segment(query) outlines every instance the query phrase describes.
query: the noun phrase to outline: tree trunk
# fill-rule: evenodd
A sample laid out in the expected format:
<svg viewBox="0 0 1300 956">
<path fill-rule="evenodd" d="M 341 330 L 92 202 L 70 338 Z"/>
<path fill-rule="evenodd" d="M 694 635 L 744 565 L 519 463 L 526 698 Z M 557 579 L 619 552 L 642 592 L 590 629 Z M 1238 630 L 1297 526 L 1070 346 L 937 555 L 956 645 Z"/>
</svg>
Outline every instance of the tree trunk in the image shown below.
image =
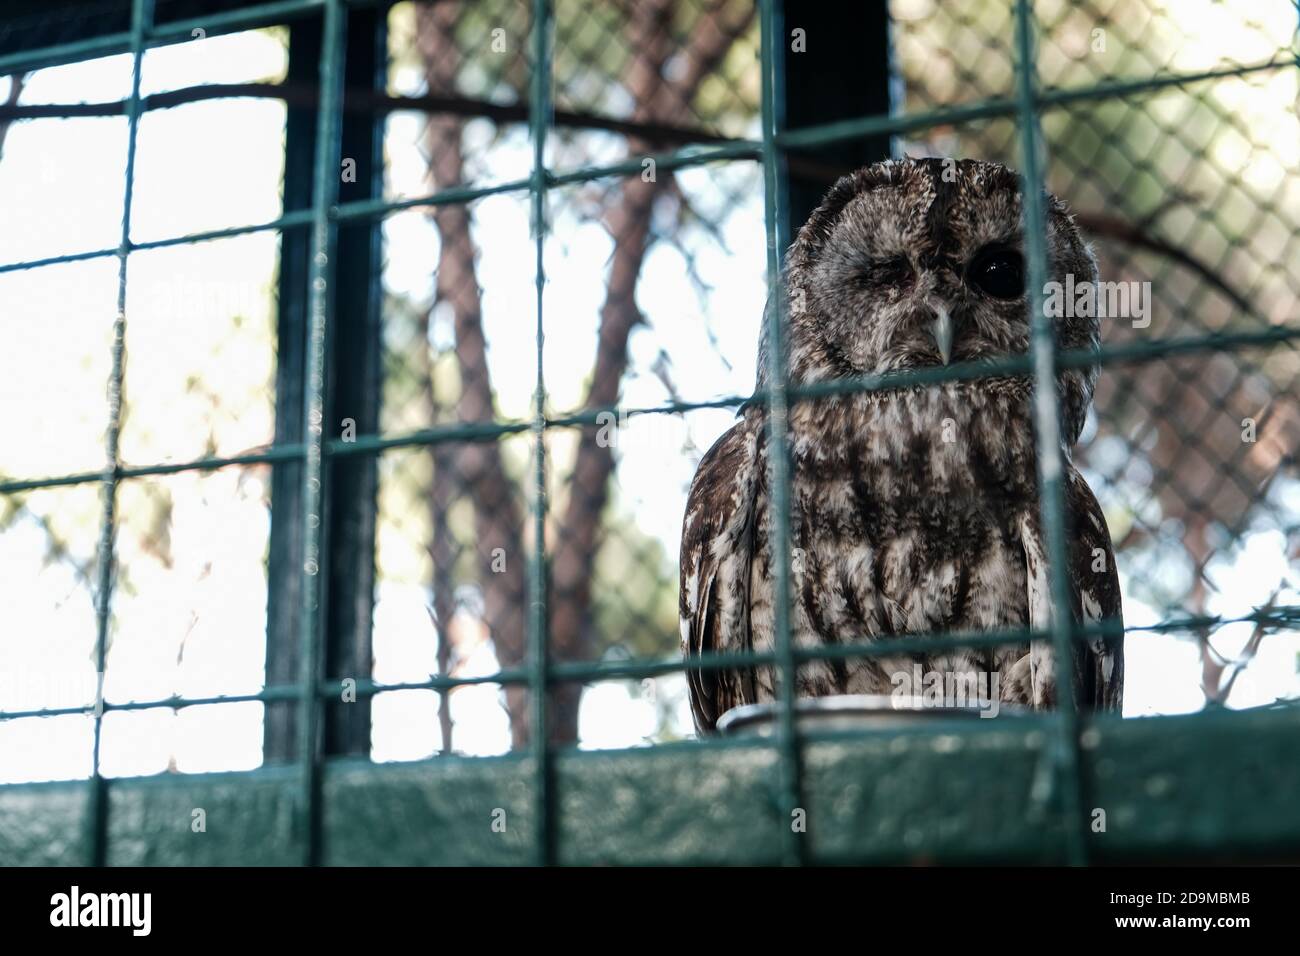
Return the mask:
<svg viewBox="0 0 1300 956">
<path fill-rule="evenodd" d="M 737 20 L 725 21 L 719 5 L 702 14 L 683 50 L 674 43 L 671 29 L 675 4 L 670 0 L 647 0 L 634 5 L 628 24 L 628 47 L 637 52 L 626 81 L 635 103 L 634 122 L 672 121 L 688 110 L 700 81 L 712 73 L 753 17 L 752 4 Z M 598 428 L 583 430 L 569 482 L 567 507 L 556 535 L 552 566 L 551 641 L 557 659 L 583 660 L 592 658 L 593 642 L 589 627 L 591 588 L 601 523 L 615 462 L 612 448 L 597 442 Z M 636 175 L 621 181 L 621 201 L 609 214 L 607 225 L 615 245 L 601 317 L 594 368 L 585 406 L 592 409 L 616 404 L 628 362 L 628 340 L 635 326 L 644 320 L 635 303 L 636 286 L 648 247 L 650 217 L 659 184 Z M 580 684 L 564 685 L 551 729 L 554 740 L 576 740 Z M 673 80 L 664 77 L 664 66 L 678 53 L 683 54 L 684 68 Z M 651 153 L 656 145 L 631 137 L 628 146 L 631 156 Z"/>
<path fill-rule="evenodd" d="M 688 109 L 700 82 L 713 73 L 755 15 L 751 4 L 728 16 L 722 1 L 701 12 L 683 47 L 672 36 L 675 0 L 645 0 L 631 6 L 626 27 L 628 49 L 634 51 L 625 81 L 636 105 L 632 117 L 637 123 L 677 122 Z M 611 448 L 597 444 L 595 428 L 583 431 L 570 477 L 563 514 L 551 528 L 553 545 L 549 583 L 550 645 L 556 660 L 590 659 L 591 579 L 614 460 Z M 457 458 L 458 472 L 473 497 L 488 621 L 502 667 L 518 666 L 525 654 L 526 583 L 520 517 L 495 444 L 468 445 Z M 658 184 L 635 176 L 622 180 L 619 202 L 606 221 L 615 243 L 586 407 L 614 405 L 628 361 L 627 344 L 632 331 L 643 319 L 635 303 L 636 285 L 648 246 L 650 216 Z M 453 304 L 457 349 L 462 378 L 461 421 L 482 421 L 493 417 L 492 390 L 488 373 L 467 210 L 446 205 L 433 213 L 443 239 L 437 282 L 437 299 Z M 431 93 L 452 91 L 461 60 L 453 39 L 459 4 L 442 3 L 418 8 L 418 41 Z M 430 169 L 438 189 L 460 182 L 463 166 L 459 119 L 435 116 L 429 126 Z M 581 684 L 566 684 L 551 690 L 548 736 L 555 743 L 576 741 Z M 528 743 L 528 718 L 523 688 L 511 688 L 507 695 L 515 747 Z M 507 573 L 493 575 L 489 564 L 495 548 L 505 549 Z M 629 155 L 643 155 L 659 145 L 629 138 Z M 679 57 L 682 67 L 671 79 L 664 76 L 668 61 Z"/>
<path fill-rule="evenodd" d="M 520 509 L 496 440 L 457 445 L 443 461 L 470 495 L 475 517 L 475 535 L 486 618 L 502 668 L 520 666 L 525 657 L 526 563 Z M 494 419 L 494 402 L 487 362 L 468 208 L 458 205 L 435 206 L 431 215 L 440 231 L 441 243 L 436 280 L 436 299 L 452 306 L 461 393 L 457 411 L 461 422 L 484 422 Z M 459 5 L 443 3 L 419 7 L 417 40 L 424 61 L 429 90 L 452 89 L 461 58 L 453 37 Z M 459 183 L 463 174 L 460 119 L 437 115 L 430 119 L 427 136 L 432 177 L 438 189 Z M 509 688 L 506 693 L 514 746 L 527 744 L 526 694 L 519 688 Z M 449 621 L 441 620 L 440 625 L 443 641 Z"/>
</svg>

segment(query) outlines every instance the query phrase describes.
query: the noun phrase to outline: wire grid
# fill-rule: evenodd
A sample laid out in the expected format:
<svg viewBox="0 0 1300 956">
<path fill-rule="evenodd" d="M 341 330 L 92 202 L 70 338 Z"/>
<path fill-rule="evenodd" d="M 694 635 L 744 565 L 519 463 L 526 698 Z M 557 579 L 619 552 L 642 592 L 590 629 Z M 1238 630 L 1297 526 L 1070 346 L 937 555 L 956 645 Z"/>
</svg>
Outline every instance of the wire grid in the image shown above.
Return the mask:
<svg viewBox="0 0 1300 956">
<path fill-rule="evenodd" d="M 320 8 L 325 22 L 313 208 L 271 222 L 147 242 L 131 242 L 130 221 L 143 52 L 148 46 L 184 37 L 198 21 L 153 26 L 152 0 L 133 0 L 130 34 L 0 58 L 0 73 L 85 52 L 108 53 L 124 46 L 132 53 L 132 89 L 127 108 L 128 144 L 121 242 L 117 247 L 0 266 L 0 273 L 105 256 L 119 259 L 118 308 L 114 326 L 106 468 L 101 471 L 0 483 L 3 493 L 99 481 L 103 500 L 98 568 L 96 661 L 102 675 L 113 570 L 117 491 L 123 478 L 292 460 L 303 461 L 305 557 L 302 673 L 297 684 L 239 696 L 97 705 L 88 835 L 95 862 L 103 862 L 108 831 L 104 776 L 100 773 L 99 742 L 103 711 L 240 701 L 296 700 L 300 713 L 301 811 L 304 863 L 319 860 L 321 697 L 338 693 L 340 682 L 320 681 L 319 550 L 324 458 L 526 433 L 534 448 L 531 506 L 535 545 L 528 570 L 529 656 L 525 666 L 493 675 L 494 682 L 531 687 L 538 861 L 555 860 L 555 787 L 545 729 L 548 713 L 546 688 L 557 681 L 652 675 L 683 668 L 680 662 L 551 663 L 548 651 L 546 517 L 548 509 L 546 435 L 552 429 L 594 425 L 606 407 L 559 418 L 547 416 L 542 320 L 548 194 L 558 187 L 642 171 L 642 157 L 558 174 L 547 167 L 544 152 L 551 119 L 551 5 L 545 0 L 533 2 L 531 95 L 528 107 L 533 166 L 529 177 L 487 186 L 449 188 L 407 199 L 337 204 L 345 0 L 291 0 L 204 19 L 203 27 L 253 25 Z M 529 421 L 438 424 L 406 434 L 362 436 L 356 443 L 325 439 L 323 425 L 324 349 L 333 274 L 332 252 L 339 223 L 369 220 L 409 208 L 460 204 L 504 192 L 527 192 L 534 224 L 537 370 L 533 415 Z M 305 442 L 246 455 L 217 457 L 177 464 L 124 467 L 118 453 L 129 252 L 266 230 L 310 228 L 313 248 Z M 1032 374 L 1041 400 L 1037 413 L 1042 502 L 1057 608 L 1066 607 L 1065 532 L 1061 495 L 1054 380 L 1057 369 L 1292 342 L 1300 333 L 1288 328 L 1213 333 L 1184 340 L 1104 347 L 1099 354 L 1057 352 L 1041 300 L 1046 263 L 1042 232 L 1041 110 L 1293 65 L 1289 56 L 1258 65 L 1217 67 L 1197 74 L 1105 83 L 1085 89 L 1038 90 L 1033 17 L 1028 0 L 1018 0 L 1014 12 L 1016 59 L 1009 95 L 898 116 L 876 116 L 787 132 L 781 109 L 783 22 L 773 0 L 760 2 L 762 102 L 761 138 L 694 147 L 655 156 L 662 169 L 679 169 L 723 159 L 759 159 L 764 173 L 769 294 L 781 303 L 780 255 L 790 231 L 784 210 L 782 169 L 786 152 L 881 132 L 903 133 L 944 124 L 1002 117 L 1013 121 L 1025 184 L 1026 246 L 1034 332 L 1031 355 L 976 369 L 956 367 L 799 388 L 787 387 L 781 348 L 770 349 L 772 388 L 764 393 L 631 411 L 649 414 L 761 401 L 769 407 L 770 448 L 784 449 L 788 403 L 848 391 L 1011 373 Z M 1049 638 L 1055 643 L 1058 686 L 1067 698 L 1073 686 L 1063 671 L 1070 642 L 1114 625 L 1076 626 L 1065 613 L 1056 615 L 1050 634 L 936 635 L 850 648 L 796 650 L 788 632 L 788 467 L 783 454 L 771 457 L 777 584 L 776 648 L 772 654 L 715 655 L 693 660 L 690 667 L 717 668 L 774 663 L 780 671 L 779 719 L 773 744 L 780 755 L 780 807 L 786 815 L 800 804 L 800 748 L 793 707 L 794 673 L 802 661 L 831 656 L 875 656 L 898 651 L 983 646 Z M 1066 699 L 1055 715 L 1054 751 L 1064 787 L 1068 860 L 1087 861 L 1078 801 L 1086 784 L 1078 763 L 1078 717 Z M 360 682 L 361 694 L 406 688 L 448 689 L 471 681 L 439 677 L 399 686 Z M 92 711 L 84 707 L 3 714 L 3 719 Z M 793 832 L 784 850 L 787 861 L 800 862 L 804 844 Z M 770 312 L 768 334 L 779 344 L 783 330 L 779 308 Z M 1253 620 L 1288 620 L 1284 609 L 1248 616 Z"/>
<path fill-rule="evenodd" d="M 638 175 L 557 186 L 549 192 L 547 324 L 548 401 L 552 410 L 596 413 L 620 400 L 624 405 L 728 395 L 748 386 L 753 362 L 728 363 L 710 308 L 727 299 L 713 286 L 719 279 L 751 296 L 755 317 L 762 311 L 761 185 L 757 163 L 717 163 L 647 179 L 639 157 L 679 142 L 758 131 L 757 16 L 752 4 L 653 1 L 646 4 L 610 4 L 593 16 L 572 1 L 555 9 L 555 125 L 547 143 L 550 168 L 569 170 L 612 159 L 636 163 Z M 549 647 L 556 663 L 666 655 L 676 631 L 675 505 L 650 496 L 665 483 L 627 481 L 652 448 L 687 481 L 690 455 L 677 452 L 691 437 L 686 416 L 641 416 L 615 428 L 579 424 L 550 436 Z M 483 627 L 500 666 L 521 665 L 524 585 L 513 564 L 487 572 L 491 550 L 522 554 L 532 547 L 521 504 L 525 465 L 517 436 L 495 444 L 450 442 L 383 460 L 380 494 L 384 517 L 375 644 L 395 660 L 403 632 L 428 629 L 422 602 L 433 606 L 437 622 L 453 621 L 457 645 L 469 628 Z M 388 247 L 435 248 L 436 282 L 414 287 L 398 278 L 385 299 L 385 432 L 521 415 L 522 348 L 501 349 L 515 332 L 504 322 L 525 290 L 501 277 L 501 262 L 522 262 L 524 205 L 498 194 L 461 206 L 395 216 Z M 503 53 L 483 45 L 485 24 L 501 24 L 510 38 L 529 31 L 529 12 L 517 1 L 421 6 L 412 31 L 409 6 L 396 7 L 390 21 L 394 85 L 406 97 L 469 98 L 506 108 L 527 101 L 528 50 L 514 39 Z M 489 115 L 469 120 L 419 112 L 389 126 L 389 196 L 493 177 L 519 166 L 520 128 Z M 639 717 L 659 721 L 645 737 L 676 739 L 682 730 L 672 705 L 685 697 L 681 678 L 662 684 L 605 683 L 598 693 L 636 694 Z M 463 714 L 447 721 L 447 695 L 410 695 L 405 716 L 424 721 L 438 697 L 442 753 L 482 735 Z M 696 343 L 728 384 L 701 392 L 698 381 L 677 378 L 684 340 Z M 583 686 L 567 683 L 553 690 L 553 737 L 571 738 Z M 687 310 L 645 302 L 640 296 L 653 269 L 675 275 L 677 263 L 686 266 L 671 298 L 686 297 Z M 718 268 L 738 258 L 722 231 L 737 225 L 760 236 L 743 250 L 747 285 Z M 599 327 L 575 332 L 565 306 L 598 294 Z M 597 353 L 590 376 L 570 367 L 574 351 Z M 422 664 L 386 667 L 390 680 L 421 675 Z M 528 720 L 522 705 L 506 694 L 512 729 Z M 593 281 L 592 264 L 607 256 L 608 282 Z M 462 324 L 483 325 L 484 335 L 461 333 Z M 437 672 L 449 672 L 440 642 Z M 612 95 L 610 77 L 629 91 Z M 689 416 L 722 420 L 726 411 Z M 593 249 L 592 233 L 610 244 Z"/>
<path fill-rule="evenodd" d="M 1262 330 L 1294 316 L 1298 284 L 1288 256 L 1298 225 L 1285 181 L 1261 185 L 1259 170 L 1287 162 L 1287 118 L 1251 105 L 1276 102 L 1287 73 L 1252 67 L 1288 54 L 1272 16 L 1287 17 L 1284 5 L 1247 10 L 1204 4 L 1174 13 L 1160 4 L 1038 3 L 1043 38 L 1037 68 L 1049 94 L 1079 80 L 1123 74 L 1154 77 L 1176 68 L 1232 73 L 1198 87 L 1153 89 L 1131 98 L 1071 101 L 1043 117 L 1052 164 L 1047 176 L 1050 192 L 1068 197 L 1081 226 L 1095 246 L 1104 276 L 1149 282 L 1161 292 L 1146 329 L 1139 333 L 1112 322 L 1107 339 L 1113 345 L 1180 334 Z M 1223 703 L 1244 660 L 1231 661 L 1211 643 L 1248 634 L 1206 612 L 1216 601 L 1222 618 L 1234 619 L 1245 603 L 1215 578 L 1246 535 L 1268 530 L 1294 549 L 1296 515 L 1278 494 L 1294 476 L 1297 429 L 1295 347 L 1290 340 L 1264 355 L 1241 351 L 1163 358 L 1130 371 L 1107 367 L 1098 381 L 1093 432 L 1074 458 L 1105 505 L 1132 596 L 1166 621 L 1183 620 L 1201 655 L 1199 682 L 1209 703 Z M 991 5 L 942 7 L 900 1 L 896 18 L 907 110 L 924 111 L 939 103 L 1004 95 L 1012 78 L 998 38 L 1009 30 L 1011 12 Z M 911 154 L 968 155 L 1015 163 L 1015 127 L 997 118 L 964 127 L 920 130 L 905 145 Z M 1241 421 L 1249 416 L 1261 425 L 1259 444 L 1240 441 Z M 1295 600 L 1284 581 L 1274 591 L 1284 604 Z"/>
</svg>

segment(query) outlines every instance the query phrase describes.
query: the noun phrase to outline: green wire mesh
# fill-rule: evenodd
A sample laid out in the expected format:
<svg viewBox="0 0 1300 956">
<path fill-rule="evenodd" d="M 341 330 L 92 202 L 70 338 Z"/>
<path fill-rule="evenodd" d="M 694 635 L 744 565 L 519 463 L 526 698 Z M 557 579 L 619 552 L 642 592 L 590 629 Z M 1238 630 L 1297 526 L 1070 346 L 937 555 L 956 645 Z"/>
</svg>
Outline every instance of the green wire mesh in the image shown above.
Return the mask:
<svg viewBox="0 0 1300 956">
<path fill-rule="evenodd" d="M 96 672 L 104 673 L 124 603 L 192 581 L 133 570 L 134 557 L 172 569 L 186 498 L 234 500 L 265 509 L 274 468 L 301 462 L 303 549 L 298 681 L 241 693 L 149 694 L 104 704 L 106 712 L 283 702 L 296 708 L 304 861 L 319 860 L 322 699 L 346 690 L 338 677 L 324 678 L 319 584 L 324 462 L 334 456 L 373 456 L 378 463 L 375 646 L 412 626 L 407 614 L 386 631 L 385 595 L 432 594 L 432 620 L 415 621 L 437 655 L 420 674 L 355 675 L 355 692 L 378 699 L 425 693 L 437 711 L 415 710 L 441 753 L 458 749 L 454 701 L 470 688 L 504 689 L 511 747 L 532 753 L 539 860 L 555 859 L 551 746 L 576 739 L 583 688 L 617 680 L 642 697 L 670 690 L 677 660 L 675 553 L 663 544 L 681 512 L 646 518 L 653 482 L 680 484 L 750 388 L 753 363 L 736 360 L 737 342 L 756 339 L 764 282 L 778 293 L 780 253 L 788 239 L 782 169 L 817 145 L 888 131 L 908 153 L 1001 159 L 1070 201 L 1099 252 L 1103 276 L 1151 282 L 1158 291 L 1149 328 L 1107 327 L 1096 409 L 1077 459 L 1104 505 L 1129 586 L 1159 617 L 1131 628 L 1186 634 L 1199 645 L 1206 699 L 1220 704 L 1264 638 L 1294 621 L 1295 581 L 1281 580 L 1268 607 L 1221 612 L 1224 570 L 1252 534 L 1280 539 L 1291 571 L 1300 548 L 1294 493 L 1296 330 L 1294 117 L 1275 114 L 1295 94 L 1294 7 L 1278 3 L 1247 12 L 1203 4 L 1239 58 L 1204 45 L 1161 3 L 889 4 L 902 96 L 898 113 L 791 131 L 780 100 L 789 30 L 775 4 L 696 0 L 601 5 L 512 2 L 397 4 L 389 13 L 389 106 L 386 190 L 382 200 L 339 201 L 342 54 L 350 2 L 294 0 L 154 26 L 153 3 L 135 0 L 123 33 L 85 44 L 0 56 L 0 72 L 19 72 L 78 57 L 127 51 L 133 60 L 123 101 L 126 203 L 120 235 L 76 253 L 44 249 L 0 268 L 0 279 L 102 260 L 117 269 L 118 319 L 78 353 L 109 390 L 108 461 L 61 441 L 1 482 L 0 527 L 28 520 L 46 529 L 47 555 L 93 603 Z M 306 14 L 324 15 L 312 208 L 180 235 L 131 226 L 148 209 L 135 146 L 153 120 L 139 94 L 145 51 L 208 30 L 269 25 Z M 249 257 L 274 260 L 265 238 L 305 230 L 312 243 L 303 442 L 272 444 L 275 397 L 265 368 L 241 383 L 177 381 L 181 401 L 204 395 L 205 447 L 172 448 L 147 430 L 149 409 L 130 405 L 134 269 L 163 271 L 214 243 L 248 243 Z M 339 226 L 382 220 L 387 243 L 427 241 L 432 287 L 415 294 L 392 256 L 381 270 L 383 367 L 379 430 L 351 438 L 323 419 L 325 346 Z M 800 806 L 801 770 L 790 679 L 802 656 L 783 627 L 773 661 L 784 675 L 777 747 L 782 811 Z M 102 861 L 107 827 L 99 735 L 107 720 L 91 704 L 1 712 L 0 718 L 93 713 L 91 844 Z M 483 235 L 514 229 L 515 268 L 535 275 L 535 300 L 499 302 Z M 1057 716 L 1056 755 L 1068 818 L 1081 821 L 1077 718 L 1068 707 Z M 1055 354 L 1043 320 L 1030 358 L 1007 366 L 1050 382 L 1055 366 L 1091 358 Z M 671 273 L 689 289 L 697 308 L 678 318 L 647 287 Z M 765 395 L 778 448 L 788 403 L 817 398 L 779 385 Z M 1028 201 L 1031 288 L 1042 288 L 1041 212 Z M 587 299 L 600 324 L 576 333 L 552 304 Z M 1054 548 L 1063 547 L 1059 490 L 1046 481 L 1043 505 Z M 774 459 L 777 554 L 786 554 L 783 460 Z M 235 365 L 251 332 L 234 323 L 212 364 Z M 684 733 L 667 701 L 644 737 L 664 742 Z M 555 349 L 596 356 L 583 381 L 568 381 Z M 1214 643 L 1224 628 L 1249 636 L 1233 656 Z M 1065 828 L 1068 859 L 1086 859 L 1082 833 Z M 1062 647 L 1080 632 L 1062 619 L 1050 635 Z M 471 658 L 490 635 L 495 669 Z M 985 643 L 1013 638 L 959 635 L 937 641 Z M 97 540 L 73 533 L 98 515 Z M 785 858 L 799 861 L 804 844 L 791 838 Z M 742 284 L 735 261 L 752 263 Z"/>
</svg>

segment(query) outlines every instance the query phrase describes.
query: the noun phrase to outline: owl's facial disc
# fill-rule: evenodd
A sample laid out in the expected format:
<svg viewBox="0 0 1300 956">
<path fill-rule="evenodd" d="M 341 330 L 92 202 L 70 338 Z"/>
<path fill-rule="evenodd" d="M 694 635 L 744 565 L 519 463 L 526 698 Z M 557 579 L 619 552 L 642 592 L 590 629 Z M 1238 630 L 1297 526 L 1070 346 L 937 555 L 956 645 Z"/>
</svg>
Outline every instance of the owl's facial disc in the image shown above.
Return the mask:
<svg viewBox="0 0 1300 956">
<path fill-rule="evenodd" d="M 880 162 L 839 180 L 800 231 L 789 258 L 791 331 L 788 340 L 791 381 L 808 382 L 931 367 L 992 362 L 1029 352 L 1031 320 L 1023 252 L 1023 207 L 1019 175 L 1003 166 L 972 160 L 949 161 L 932 158 Z M 1070 216 L 1060 202 L 1048 196 L 1046 223 L 1048 277 L 1062 283 L 1066 275 L 1096 279 L 1096 265 Z M 1098 336 L 1097 320 L 1065 317 L 1055 323 L 1056 340 L 1065 348 L 1095 348 Z M 1072 423 L 1081 424 L 1092 385 L 1085 372 L 1070 372 L 1078 381 L 1061 399 Z"/>
</svg>

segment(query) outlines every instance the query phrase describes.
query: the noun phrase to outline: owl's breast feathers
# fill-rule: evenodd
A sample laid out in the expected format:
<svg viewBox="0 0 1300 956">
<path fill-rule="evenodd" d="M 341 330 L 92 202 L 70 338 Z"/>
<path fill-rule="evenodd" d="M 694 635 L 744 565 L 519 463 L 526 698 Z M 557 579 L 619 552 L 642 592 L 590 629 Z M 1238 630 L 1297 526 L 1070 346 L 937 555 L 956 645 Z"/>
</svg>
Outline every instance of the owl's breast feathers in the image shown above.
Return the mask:
<svg viewBox="0 0 1300 956">
<path fill-rule="evenodd" d="M 1049 626 L 1050 602 L 1045 544 L 1038 520 L 1036 465 L 1027 384 L 1013 379 L 976 382 L 795 404 L 791 410 L 791 631 L 797 646 L 852 642 L 921 633 Z M 682 532 L 680 610 L 683 651 L 688 658 L 715 652 L 772 651 L 773 642 L 770 514 L 761 409 L 752 408 L 703 457 L 691 488 Z M 892 673 L 918 659 L 930 667 L 1002 673 L 1002 698 L 1048 708 L 1056 703 L 1050 644 L 957 652 L 926 657 L 812 661 L 800 669 L 799 694 L 890 693 Z M 1066 485 L 1073 615 L 1082 624 L 1120 620 L 1120 596 L 1110 539 L 1098 503 L 1076 469 L 1067 464 Z M 773 697 L 775 678 L 770 667 L 687 671 L 696 728 L 706 733 L 729 707 Z M 1078 643 L 1074 665 L 1076 698 L 1085 708 L 1120 709 L 1123 678 L 1122 638 L 1091 635 Z"/>
</svg>

